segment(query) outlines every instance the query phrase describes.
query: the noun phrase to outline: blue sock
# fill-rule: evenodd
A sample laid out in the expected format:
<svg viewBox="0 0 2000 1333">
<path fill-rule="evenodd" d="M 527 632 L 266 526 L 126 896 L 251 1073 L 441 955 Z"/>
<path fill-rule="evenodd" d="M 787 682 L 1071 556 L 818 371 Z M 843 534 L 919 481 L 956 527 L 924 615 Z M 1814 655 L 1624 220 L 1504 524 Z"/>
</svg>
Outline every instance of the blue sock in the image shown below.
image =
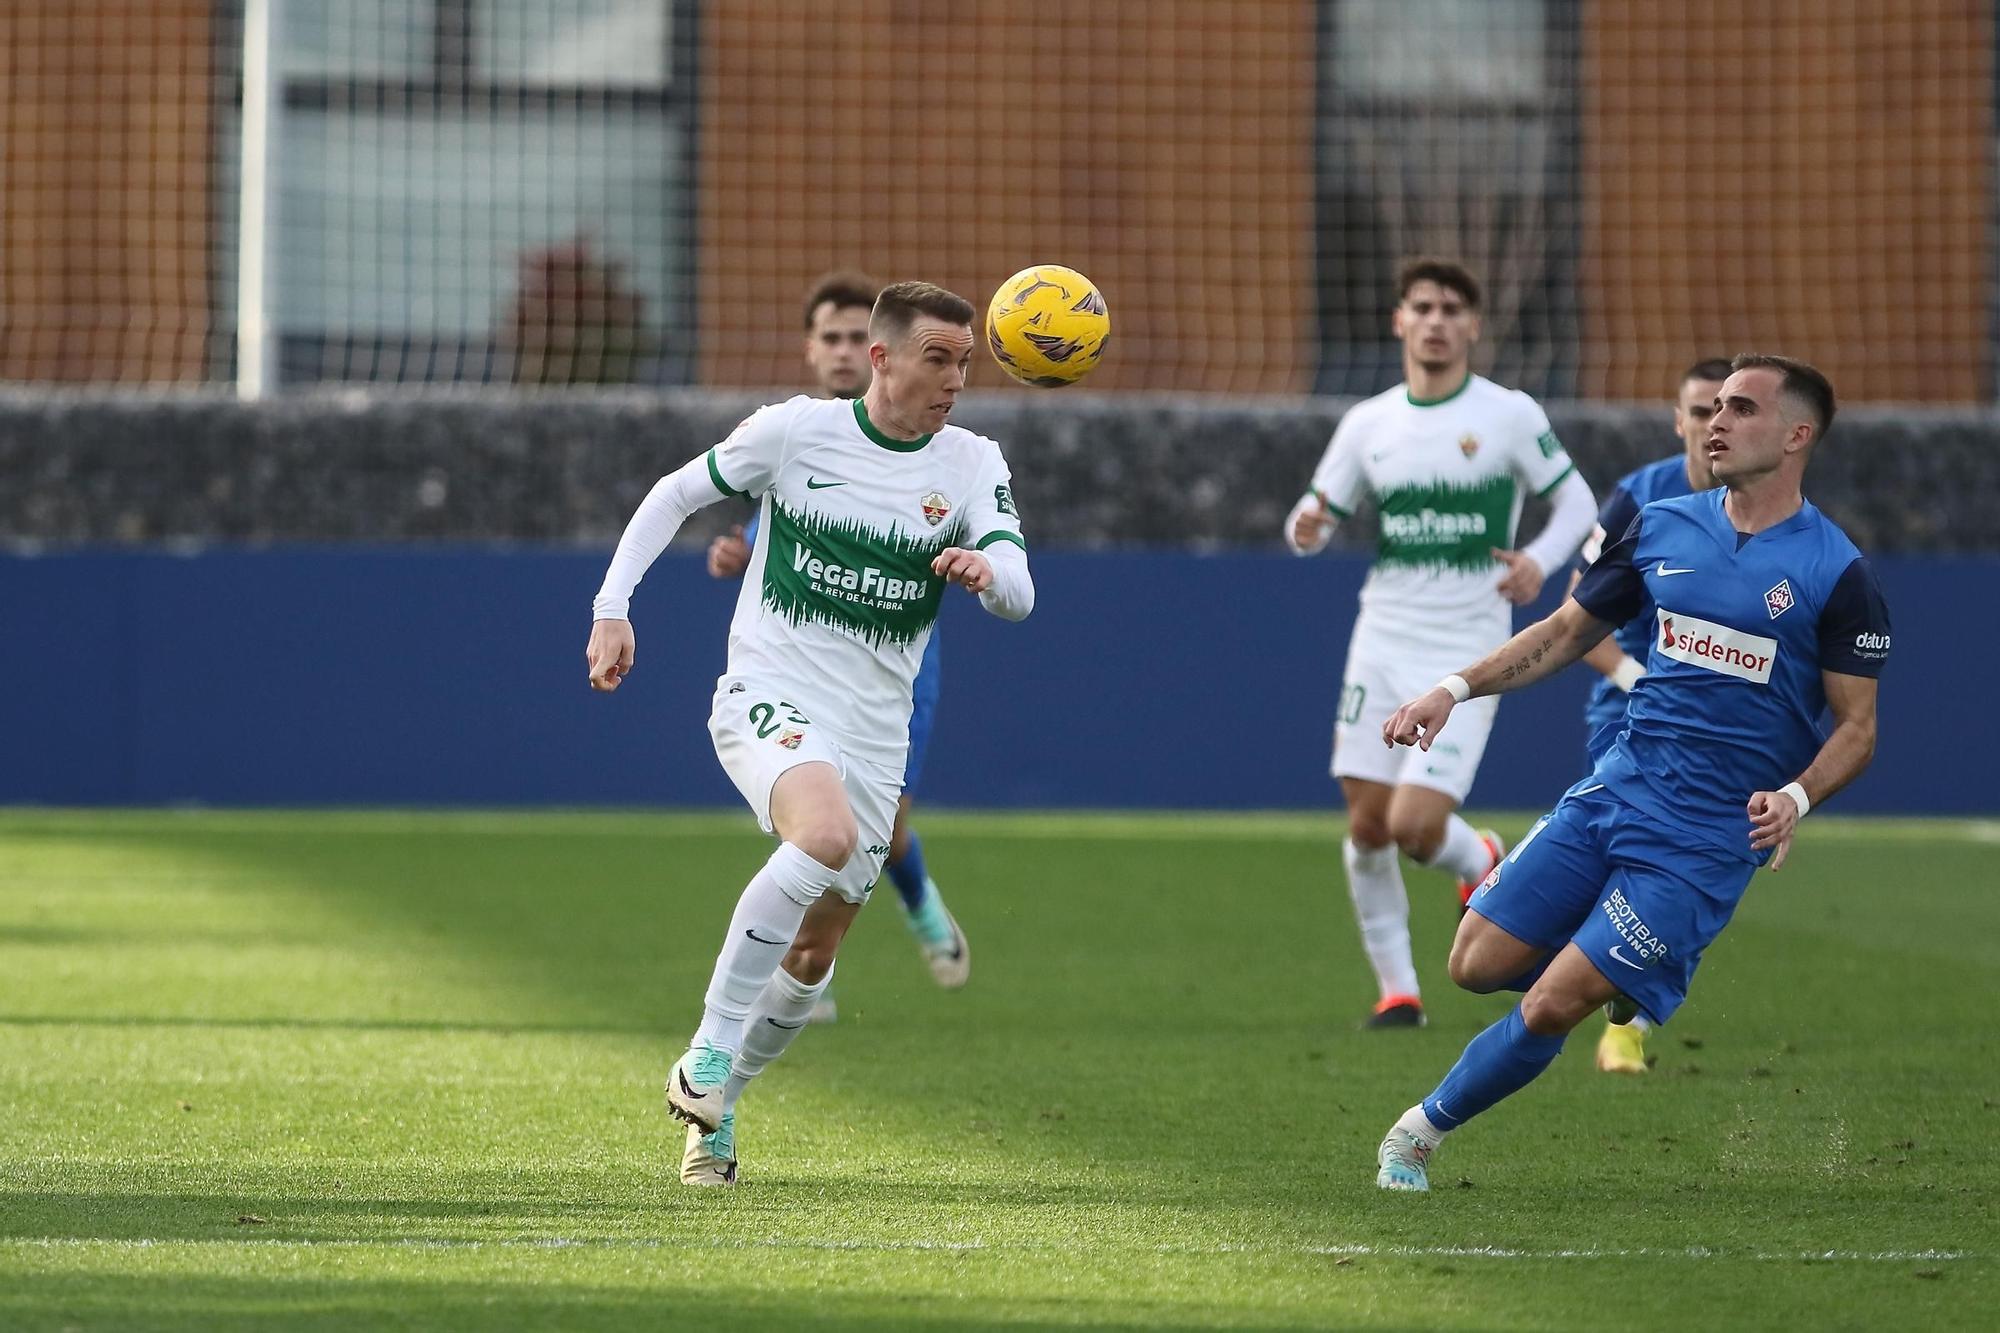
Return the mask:
<svg viewBox="0 0 2000 1333">
<path fill-rule="evenodd" d="M 1536 1036 L 1526 1028 L 1518 1005 L 1503 1018 L 1475 1037 L 1435 1091 L 1421 1102 L 1424 1115 L 1440 1129 L 1454 1129 L 1533 1081 L 1552 1061 L 1564 1045 L 1565 1036 Z"/>
<path fill-rule="evenodd" d="M 907 912 L 914 914 L 923 906 L 926 897 L 928 876 L 921 841 L 914 830 L 908 830 L 906 840 L 906 851 L 902 859 L 889 862 L 887 869 Z"/>
<path fill-rule="evenodd" d="M 1547 970 L 1553 961 L 1555 954 L 1551 953 L 1540 962 L 1515 978 L 1505 983 L 1501 989 L 1513 991 L 1525 994 Z"/>
</svg>

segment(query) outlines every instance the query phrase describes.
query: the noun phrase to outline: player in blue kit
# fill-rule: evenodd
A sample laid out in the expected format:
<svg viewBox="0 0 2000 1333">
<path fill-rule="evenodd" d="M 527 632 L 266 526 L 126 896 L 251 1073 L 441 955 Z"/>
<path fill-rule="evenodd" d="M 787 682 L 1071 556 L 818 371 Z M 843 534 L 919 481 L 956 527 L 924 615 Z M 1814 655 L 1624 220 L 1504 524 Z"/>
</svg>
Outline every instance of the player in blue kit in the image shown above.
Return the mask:
<svg viewBox="0 0 2000 1333">
<path fill-rule="evenodd" d="M 1554 614 L 1395 712 L 1383 728 L 1384 743 L 1429 747 L 1465 698 L 1526 687 L 1574 661 L 1651 599 L 1655 608 L 1645 675 L 1634 684 L 1624 726 L 1590 776 L 1569 790 L 1474 893 L 1449 957 L 1452 980 L 1471 991 L 1524 990 L 1522 1002 L 1472 1041 L 1436 1089 L 1394 1123 L 1378 1149 L 1379 1188 L 1426 1191 L 1428 1162 L 1445 1135 L 1539 1076 L 1577 1025 L 1605 1004 L 1664 1023 L 1681 1003 L 1704 949 L 1723 930 L 1759 864 L 1782 867 L 1801 818 L 1864 771 L 1875 746 L 1877 679 L 1890 650 L 1889 613 L 1870 567 L 1850 540 L 1801 495 L 1805 465 L 1835 417 L 1833 388 L 1815 368 L 1784 357 L 1740 356 L 1715 401 L 1706 454 L 1721 489 L 1646 505 Z"/>
<path fill-rule="evenodd" d="M 1719 358 L 1700 361 L 1683 374 L 1674 405 L 1674 432 L 1683 444 L 1680 452 L 1642 467 L 1621 478 L 1601 508 L 1597 525 L 1581 552 L 1583 566 L 1597 559 L 1608 541 L 1623 533 L 1646 504 L 1710 489 L 1717 485 L 1707 455 L 1707 428 L 1717 394 L 1730 372 L 1730 362 Z M 1642 599 L 1641 611 L 1584 654 L 1582 661 L 1602 676 L 1593 685 L 1585 708 L 1586 744 L 1590 769 L 1601 759 L 1624 724 L 1629 692 L 1644 673 L 1644 662 L 1654 627 L 1651 601 Z M 1603 1072 L 1642 1074 L 1648 1070 L 1643 1043 L 1651 1023 L 1641 1014 L 1625 1024 L 1607 1022 L 1596 1051 L 1596 1067 Z M 1580 567 L 1569 584 L 1573 591 L 1582 572 Z"/>
<path fill-rule="evenodd" d="M 928 872 L 922 842 L 909 822 L 913 794 L 919 787 L 940 690 L 939 634 L 932 632 L 914 682 L 903 793 L 894 821 L 886 867 L 904 910 L 904 918 L 937 985 L 951 990 L 969 981 L 969 945 Z M 866 391 L 870 380 L 868 324 L 880 285 L 864 274 L 837 271 L 822 277 L 808 294 L 804 306 L 804 358 L 822 397 L 856 399 Z M 707 554 L 707 571 L 716 578 L 741 578 L 748 566 L 757 530 L 754 516 L 749 524 L 713 539 Z M 817 1003 L 810 1018 L 819 1024 L 836 1021 L 838 1009 L 830 990 Z"/>
</svg>

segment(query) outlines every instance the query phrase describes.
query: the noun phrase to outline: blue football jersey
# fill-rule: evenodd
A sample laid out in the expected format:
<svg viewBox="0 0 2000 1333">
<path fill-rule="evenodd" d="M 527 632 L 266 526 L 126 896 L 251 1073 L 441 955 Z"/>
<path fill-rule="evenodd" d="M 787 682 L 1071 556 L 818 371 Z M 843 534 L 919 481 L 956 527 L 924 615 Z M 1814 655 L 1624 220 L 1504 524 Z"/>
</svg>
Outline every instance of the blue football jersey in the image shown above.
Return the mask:
<svg viewBox="0 0 2000 1333">
<path fill-rule="evenodd" d="M 1595 560 L 1601 553 L 1590 546 L 1612 542 L 1625 532 L 1642 507 L 1655 501 L 1691 494 L 1684 455 L 1677 454 L 1638 468 L 1620 480 L 1601 508 L 1598 523 L 1602 535 L 1586 546 L 1586 559 Z M 1592 685 L 1584 711 L 1587 735 L 1624 718 L 1628 696 L 1607 678 L 1599 675 Z M 1612 637 L 1626 654 L 1644 664 L 1654 628 L 1654 607 L 1649 596 L 1643 599 L 1638 613 L 1615 629 Z"/>
<path fill-rule="evenodd" d="M 1808 501 L 1790 518 L 1751 537 L 1737 532 L 1724 509 L 1726 490 L 1719 489 L 1646 505 L 1578 583 L 1575 597 L 1595 618 L 1623 625 L 1649 600 L 1654 610 L 1644 676 L 1629 697 L 1625 727 L 1593 776 L 1637 809 L 1704 842 L 1758 863 L 1768 856 L 1750 850 L 1749 795 L 1790 783 L 1809 765 L 1826 738 L 1823 672 L 1878 677 L 1890 649 L 1889 614 L 1872 571 L 1852 541 Z"/>
</svg>

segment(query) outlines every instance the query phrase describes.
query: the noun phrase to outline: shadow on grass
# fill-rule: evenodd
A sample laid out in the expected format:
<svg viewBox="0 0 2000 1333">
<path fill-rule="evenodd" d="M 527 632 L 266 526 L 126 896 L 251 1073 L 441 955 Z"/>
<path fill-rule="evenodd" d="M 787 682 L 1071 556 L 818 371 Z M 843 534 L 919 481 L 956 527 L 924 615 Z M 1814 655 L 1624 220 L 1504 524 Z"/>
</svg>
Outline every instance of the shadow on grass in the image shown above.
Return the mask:
<svg viewBox="0 0 2000 1333">
<path fill-rule="evenodd" d="M 709 1333 L 742 1329 L 889 1330 L 1074 1328 L 1075 1318 L 995 1318 L 965 1303 L 942 1297 L 918 1301 L 858 1293 L 820 1292 L 808 1300 L 684 1279 L 677 1283 L 654 1274 L 655 1285 L 629 1287 L 522 1281 L 400 1281 L 317 1277 L 237 1279 L 197 1276 L 150 1277 L 61 1274 L 11 1281 L 0 1289 L 0 1323 L 13 1333 L 45 1329 L 96 1329 L 247 1333 L 283 1328 L 288 1333 L 348 1332 L 357 1328 L 388 1330 L 633 1328 L 697 1328 Z M 1108 1330 L 1158 1328 L 1158 1322 L 1102 1323 L 1092 1320 L 1090 1327 Z M 1310 1327 L 1258 1319 L 1259 1328 Z"/>
<path fill-rule="evenodd" d="M 427 1186 L 448 1198 L 371 1189 L 303 1195 L 280 1186 L 203 1193 L 162 1190 L 148 1193 L 0 1191 L 0 1241 L 173 1243 L 226 1241 L 452 1247 L 483 1244 L 710 1250 L 755 1248 L 759 1238 L 712 1228 L 719 1220 L 765 1219 L 773 1233 L 801 1238 L 779 1248 L 918 1250 L 937 1243 L 931 1232 L 903 1240 L 867 1234 L 851 1239 L 800 1211 L 800 1201 L 817 1195 L 826 1182 L 814 1178 L 746 1185 L 725 1193 L 686 1190 L 664 1177 L 647 1184 L 622 1181 L 616 1194 L 593 1180 L 554 1183 L 543 1177 L 535 1193 L 522 1193 L 519 1172 L 489 1171 L 454 1174 Z M 1169 1210 L 1196 1202 L 1172 1197 L 1169 1191 L 1139 1199 L 1121 1183 L 1084 1186 L 1064 1182 L 1006 1187 L 868 1180 L 853 1183 L 846 1202 L 914 1216 L 926 1209 L 957 1210 L 1107 1209 L 1140 1206 Z M 555 1192 L 563 1185 L 583 1190 L 589 1198 Z"/>
<path fill-rule="evenodd" d="M 18 1192 L 0 1193 L 0 1238 L 16 1240 L 175 1242 L 231 1240 L 321 1243 L 351 1241 L 415 1244 L 450 1244 L 480 1238 L 480 1230 L 517 1235 L 521 1227 L 510 1218 L 519 1206 L 502 1200 L 319 1196 L 298 1199 L 249 1190 L 232 1194 L 143 1194 Z M 606 1214 L 629 1216 L 629 1207 L 597 1207 L 537 1200 L 538 1220 L 546 1223 L 552 1215 L 592 1231 Z"/>
<path fill-rule="evenodd" d="M 569 1023 L 539 1023 L 528 1021 L 483 1023 L 470 1021 L 361 1018 L 354 1019 L 293 1017 L 232 1017 L 104 1015 L 0 1015 L 0 1026 L 162 1029 L 221 1029 L 441 1033 L 493 1035 L 577 1035 L 650 1036 L 658 1034 L 658 1025 Z"/>
</svg>

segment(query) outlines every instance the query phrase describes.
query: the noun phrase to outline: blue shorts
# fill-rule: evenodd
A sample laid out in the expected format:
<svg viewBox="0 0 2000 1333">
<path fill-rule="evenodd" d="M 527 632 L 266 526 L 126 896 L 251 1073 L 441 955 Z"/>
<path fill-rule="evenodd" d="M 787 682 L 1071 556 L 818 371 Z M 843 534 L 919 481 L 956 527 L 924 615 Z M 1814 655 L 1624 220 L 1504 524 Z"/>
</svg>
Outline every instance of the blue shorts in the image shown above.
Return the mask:
<svg viewBox="0 0 2000 1333">
<path fill-rule="evenodd" d="M 934 714 L 940 692 L 940 636 L 934 628 L 918 673 L 913 683 L 913 704 L 909 727 L 909 742 L 902 790 L 908 794 L 914 794 L 919 784 L 931 736 Z"/>
<path fill-rule="evenodd" d="M 1703 951 L 1725 927 L 1757 867 L 1753 862 L 1680 838 L 1636 810 L 1601 785 L 1588 779 L 1571 789 L 1494 870 L 1471 898 L 1468 907 L 1517 938 L 1553 952 L 1573 941 L 1599 971 L 1656 1023 L 1665 1023 L 1683 1001 Z"/>
</svg>

